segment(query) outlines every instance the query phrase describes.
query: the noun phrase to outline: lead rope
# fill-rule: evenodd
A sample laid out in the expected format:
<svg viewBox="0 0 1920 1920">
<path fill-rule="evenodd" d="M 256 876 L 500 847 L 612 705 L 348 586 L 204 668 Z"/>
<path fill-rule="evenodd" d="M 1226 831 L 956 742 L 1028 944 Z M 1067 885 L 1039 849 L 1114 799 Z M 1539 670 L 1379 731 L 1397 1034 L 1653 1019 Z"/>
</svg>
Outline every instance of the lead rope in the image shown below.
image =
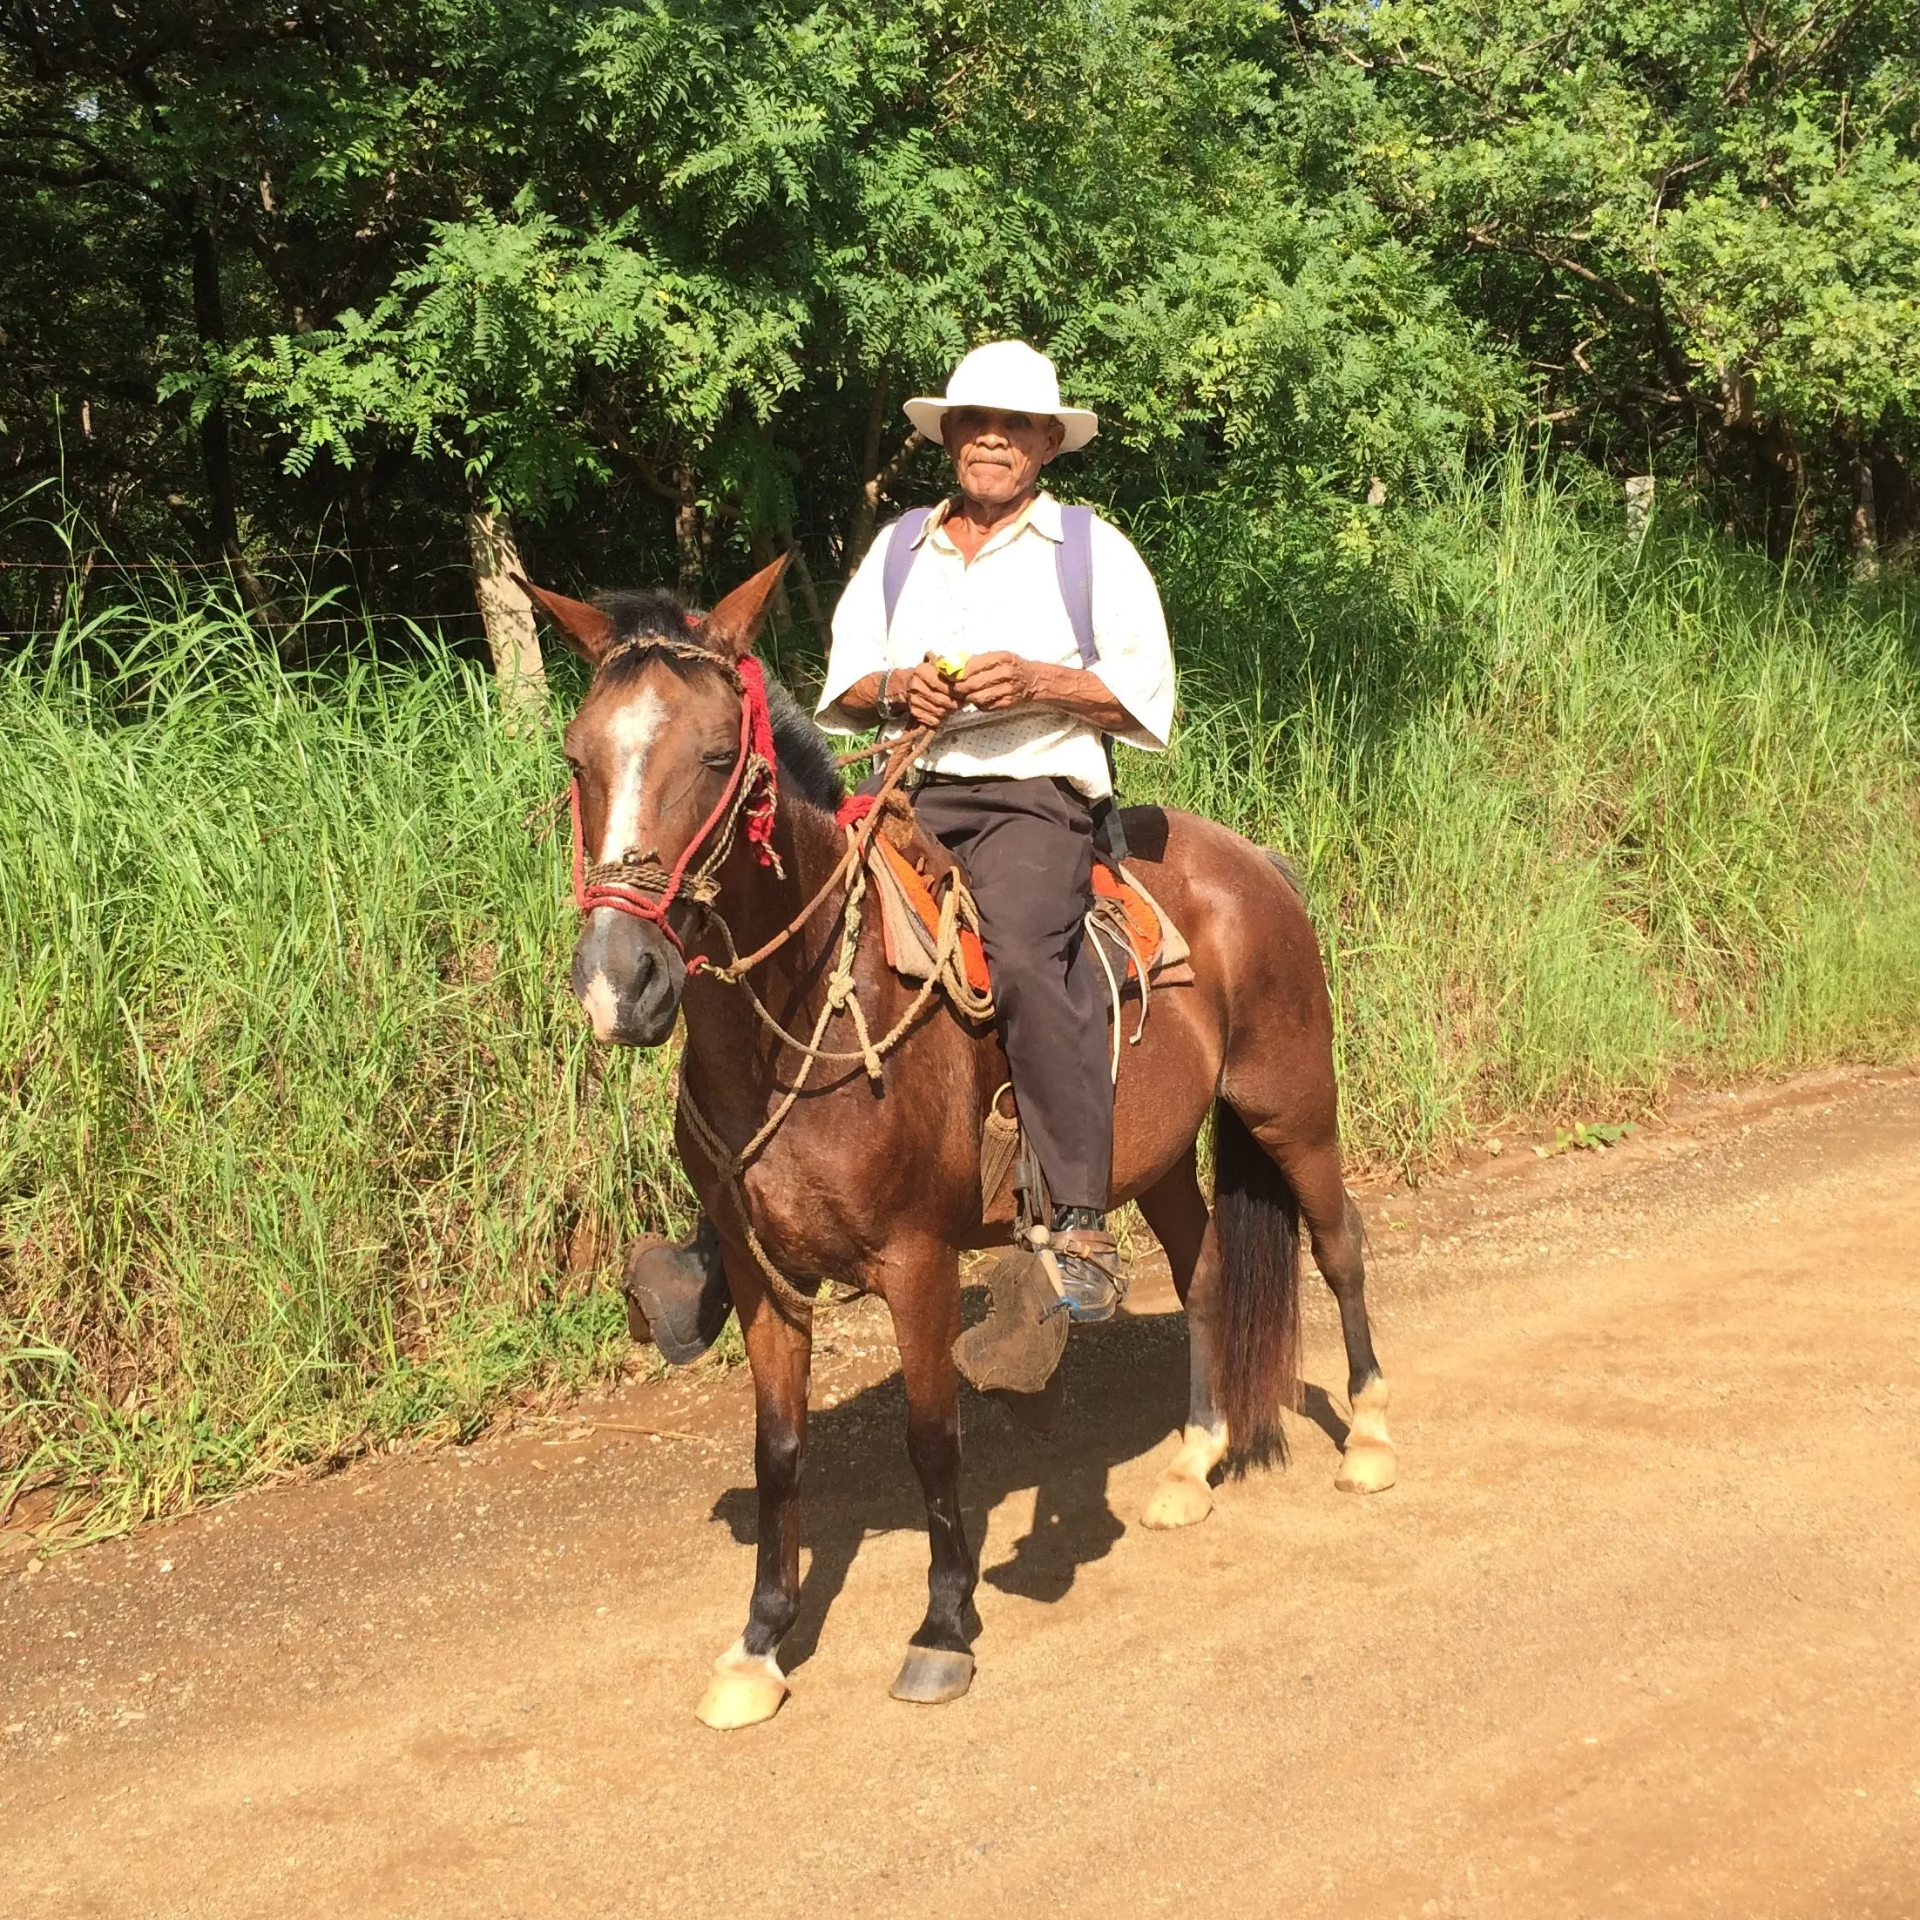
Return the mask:
<svg viewBox="0 0 1920 1920">
<path fill-rule="evenodd" d="M 1117 1086 L 1119 1072 L 1122 1023 L 1121 989 L 1112 967 L 1107 958 L 1096 928 L 1093 913 L 1084 915 L 1084 928 L 1108 985 L 1111 1002 L 1112 1021 L 1110 1078 L 1113 1085 Z"/>
</svg>

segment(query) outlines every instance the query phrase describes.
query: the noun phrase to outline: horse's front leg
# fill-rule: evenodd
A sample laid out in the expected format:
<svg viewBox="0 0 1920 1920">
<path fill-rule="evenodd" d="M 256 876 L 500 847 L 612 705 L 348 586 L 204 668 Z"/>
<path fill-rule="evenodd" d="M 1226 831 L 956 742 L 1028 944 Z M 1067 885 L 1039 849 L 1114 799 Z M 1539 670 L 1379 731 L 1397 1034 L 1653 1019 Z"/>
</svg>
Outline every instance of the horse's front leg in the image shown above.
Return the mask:
<svg viewBox="0 0 1920 1920">
<path fill-rule="evenodd" d="M 959 1375 L 950 1351 L 960 1331 L 957 1253 L 949 1246 L 924 1244 L 890 1266 L 886 1288 L 900 1356 L 907 1406 L 909 1455 L 925 1496 L 930 1540 L 929 1605 L 891 1690 L 894 1699 L 923 1704 L 941 1704 L 961 1697 L 970 1687 L 975 1665 L 970 1643 L 977 1626 L 972 1605 L 978 1570 L 966 1533 L 960 1501 Z"/>
<path fill-rule="evenodd" d="M 774 1298 L 752 1257 L 729 1244 L 725 1250 L 729 1284 L 738 1308 L 755 1390 L 755 1464 L 758 1499 L 758 1540 L 755 1584 L 745 1633 L 715 1662 L 714 1675 L 697 1711 L 705 1725 L 726 1731 L 770 1720 L 789 1692 L 776 1653 L 793 1623 L 799 1604 L 799 1490 L 805 1450 L 812 1325 L 791 1317 Z"/>
</svg>

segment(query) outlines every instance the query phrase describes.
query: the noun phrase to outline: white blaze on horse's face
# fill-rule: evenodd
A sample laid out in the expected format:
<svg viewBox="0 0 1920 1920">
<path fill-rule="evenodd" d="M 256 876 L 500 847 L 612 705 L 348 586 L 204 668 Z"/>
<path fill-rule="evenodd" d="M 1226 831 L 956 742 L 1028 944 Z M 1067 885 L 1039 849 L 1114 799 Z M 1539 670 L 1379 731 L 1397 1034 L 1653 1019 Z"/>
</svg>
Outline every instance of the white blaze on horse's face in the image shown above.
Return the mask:
<svg viewBox="0 0 1920 1920">
<path fill-rule="evenodd" d="M 611 863 L 640 850 L 637 846 L 648 756 L 666 721 L 666 705 L 656 690 L 647 687 L 611 713 L 605 734 L 613 765 L 608 806 L 598 860 Z M 598 1039 L 607 1043 L 619 1037 L 619 995 L 602 966 L 595 968 L 579 997 Z M 596 945 L 601 952 L 619 917 L 612 908 L 600 907 L 589 918 L 589 926 L 601 936 Z"/>
<path fill-rule="evenodd" d="M 603 1043 L 613 1042 L 618 1036 L 618 1000 L 603 968 L 596 969 L 579 997 L 580 1003 L 590 1022 L 596 1038 Z M 612 916 L 612 909 L 599 909 L 600 913 Z"/>
<path fill-rule="evenodd" d="M 666 705 L 657 691 L 646 687 L 633 699 L 620 705 L 609 718 L 606 735 L 615 761 L 607 816 L 598 859 L 602 862 L 617 862 L 631 851 L 657 852 L 636 847 L 647 758 L 667 719 Z"/>
</svg>

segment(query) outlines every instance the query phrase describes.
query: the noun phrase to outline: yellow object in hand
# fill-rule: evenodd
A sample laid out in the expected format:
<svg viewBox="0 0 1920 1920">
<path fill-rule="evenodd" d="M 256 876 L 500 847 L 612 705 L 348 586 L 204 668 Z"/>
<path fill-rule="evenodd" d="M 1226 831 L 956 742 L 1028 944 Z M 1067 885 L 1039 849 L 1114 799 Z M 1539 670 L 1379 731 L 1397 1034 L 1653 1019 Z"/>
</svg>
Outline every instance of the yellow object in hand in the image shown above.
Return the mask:
<svg viewBox="0 0 1920 1920">
<path fill-rule="evenodd" d="M 937 657 L 935 661 L 936 668 L 942 677 L 950 682 L 957 681 L 963 674 L 966 668 L 969 656 L 964 654 L 951 654 Z"/>
</svg>

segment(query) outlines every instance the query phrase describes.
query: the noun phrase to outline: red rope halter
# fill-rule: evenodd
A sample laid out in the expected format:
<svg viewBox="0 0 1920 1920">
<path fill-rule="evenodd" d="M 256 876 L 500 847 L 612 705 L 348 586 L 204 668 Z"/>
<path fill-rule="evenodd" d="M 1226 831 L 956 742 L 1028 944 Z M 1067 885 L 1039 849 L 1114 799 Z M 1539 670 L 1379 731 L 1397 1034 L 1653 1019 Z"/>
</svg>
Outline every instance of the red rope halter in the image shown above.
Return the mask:
<svg viewBox="0 0 1920 1920">
<path fill-rule="evenodd" d="M 735 822 L 744 814 L 746 837 L 761 865 L 780 868 L 771 842 L 777 811 L 777 763 L 763 669 L 751 655 L 735 662 L 702 648 L 687 648 L 687 654 L 714 662 L 729 673 L 742 695 L 739 748 L 719 800 L 672 867 L 654 884 L 662 869 L 626 856 L 589 868 L 585 858 L 578 776 L 570 782 L 569 799 L 572 829 L 572 879 L 575 904 L 584 915 L 604 906 L 654 924 L 684 956 L 684 946 L 666 917 L 683 892 L 696 857 L 713 840 L 713 848 L 693 879 L 696 899 L 730 850 Z M 689 959 L 689 972 L 706 965 L 704 955 Z"/>
</svg>

